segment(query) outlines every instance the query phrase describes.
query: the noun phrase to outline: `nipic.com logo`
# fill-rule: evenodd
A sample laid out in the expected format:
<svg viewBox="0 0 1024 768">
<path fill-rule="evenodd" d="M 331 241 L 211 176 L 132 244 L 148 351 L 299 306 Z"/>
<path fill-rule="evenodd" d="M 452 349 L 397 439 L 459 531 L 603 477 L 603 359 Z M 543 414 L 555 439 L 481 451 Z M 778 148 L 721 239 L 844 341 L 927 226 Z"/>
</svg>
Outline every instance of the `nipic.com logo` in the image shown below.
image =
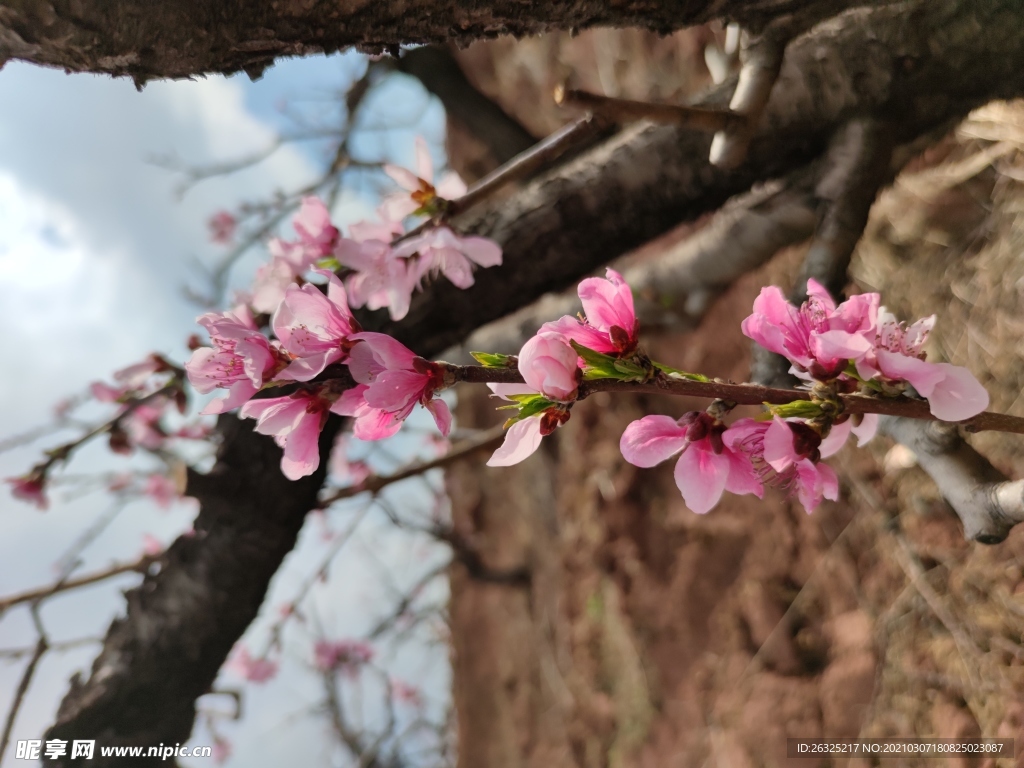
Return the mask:
<svg viewBox="0 0 1024 768">
<path fill-rule="evenodd" d="M 51 739 L 46 741 L 40 740 L 18 740 L 15 758 L 27 760 L 56 760 L 61 758 L 93 760 L 96 750 L 96 740 L 72 740 Z M 100 747 L 99 752 L 102 757 L 157 757 L 163 760 L 180 757 L 212 757 L 212 747 L 206 746 L 187 747 L 179 744 L 171 745 L 160 744 L 159 746 L 143 747 L 116 746 Z"/>
</svg>

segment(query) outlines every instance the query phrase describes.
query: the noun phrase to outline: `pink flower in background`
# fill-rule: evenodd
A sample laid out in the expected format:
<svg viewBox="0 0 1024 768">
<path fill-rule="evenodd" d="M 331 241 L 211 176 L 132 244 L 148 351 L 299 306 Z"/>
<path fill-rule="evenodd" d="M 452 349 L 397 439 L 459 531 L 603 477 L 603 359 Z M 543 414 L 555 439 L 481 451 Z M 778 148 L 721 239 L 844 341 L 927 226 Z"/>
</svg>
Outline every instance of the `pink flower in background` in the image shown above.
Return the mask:
<svg viewBox="0 0 1024 768">
<path fill-rule="evenodd" d="M 143 492 L 152 499 L 162 508 L 169 508 L 173 502 L 179 498 L 180 494 L 177 486 L 175 482 L 166 476 L 158 474 L 153 474 L 148 477 L 143 487 Z"/>
<path fill-rule="evenodd" d="M 540 332 L 524 344 L 518 356 L 518 368 L 527 386 L 549 399 L 558 402 L 570 402 L 575 400 L 579 382 L 578 354 L 560 334 Z"/>
<path fill-rule="evenodd" d="M 747 453 L 764 483 L 792 491 L 808 513 L 813 512 L 824 498 L 834 501 L 838 499 L 838 478 L 831 467 L 821 462 L 821 439 L 812 428 L 801 422 L 786 422 L 776 416 L 771 422 L 758 422 L 751 419 L 741 419 L 734 423 L 723 437 L 729 448 Z"/>
<path fill-rule="evenodd" d="M 165 409 L 170 402 L 165 398 L 157 398 L 134 408 L 120 422 L 120 429 L 111 433 L 112 448 L 118 453 L 130 453 L 133 447 L 139 447 L 149 450 L 158 450 L 164 447 L 167 437 L 160 423 Z M 124 440 L 123 446 L 119 448 L 113 438 L 118 433 Z"/>
<path fill-rule="evenodd" d="M 340 671 L 350 676 L 355 676 L 361 667 L 370 662 L 374 655 L 374 649 L 367 642 L 352 640 L 331 641 L 322 640 L 315 642 L 314 651 L 314 659 L 316 667 L 323 672 L 329 672 Z"/>
<path fill-rule="evenodd" d="M 936 418 L 946 421 L 958 421 L 970 418 L 984 411 L 989 405 L 988 393 L 967 368 L 946 363 L 933 363 L 925 361 L 922 349 L 935 323 L 935 315 L 920 320 L 906 328 L 886 311 L 880 317 L 874 348 L 857 366 L 859 375 L 866 379 L 882 376 L 889 381 L 908 381 L 920 395 L 928 399 L 930 411 Z"/>
<path fill-rule="evenodd" d="M 358 385 L 345 391 L 338 400 L 332 410 L 336 414 L 353 418 L 353 435 L 359 440 L 372 441 L 384 439 L 398 433 L 403 421 L 394 414 L 371 406 L 366 402 L 365 394 L 369 387 L 363 383 Z"/>
<path fill-rule="evenodd" d="M 433 180 L 433 165 L 426 142 L 418 136 L 415 143 L 415 157 L 416 169 L 415 173 L 401 167 L 389 164 L 384 166 L 385 173 L 393 179 L 405 192 L 390 196 L 382 204 L 381 209 L 386 219 L 399 221 L 422 209 L 430 209 L 438 197 L 447 200 L 454 200 L 466 193 L 466 186 L 455 173 L 447 173 L 434 187 Z"/>
<path fill-rule="evenodd" d="M 146 533 L 143 536 L 143 540 L 142 551 L 144 555 L 152 557 L 161 554 L 165 548 L 164 544 L 158 539 L 150 534 Z"/>
<path fill-rule="evenodd" d="M 212 347 L 198 347 L 185 366 L 189 380 L 198 392 L 205 394 L 216 388 L 228 389 L 228 395 L 214 400 L 203 409 L 203 414 L 219 414 L 240 406 L 249 399 L 286 364 L 286 360 L 267 338 L 258 332 L 248 309 L 243 306 L 225 313 L 207 313 L 196 320 L 206 328 L 211 338 Z"/>
<path fill-rule="evenodd" d="M 91 396 L 97 401 L 107 403 L 116 402 L 127 394 L 128 390 L 123 387 L 119 388 L 113 387 L 101 381 L 90 383 L 89 387 Z"/>
<path fill-rule="evenodd" d="M 284 451 L 281 466 L 282 473 L 292 481 L 311 474 L 318 468 L 320 461 L 318 441 L 329 411 L 335 411 L 336 405 L 318 392 L 301 390 L 291 395 L 275 398 L 251 400 L 242 407 L 239 415 L 243 418 L 257 418 L 256 432 L 273 436 L 275 441 Z"/>
<path fill-rule="evenodd" d="M 338 434 L 331 451 L 329 462 L 329 473 L 336 482 L 346 485 L 356 486 L 363 482 L 370 474 L 369 468 L 364 461 L 351 461 L 348 456 L 349 442 L 348 435 L 343 432 Z"/>
<path fill-rule="evenodd" d="M 355 273 L 346 279 L 349 302 L 355 308 L 365 306 L 372 310 L 388 307 L 392 320 L 402 319 L 408 312 L 412 295 L 417 279 L 416 274 L 410 270 L 408 261 L 395 255 L 389 243 L 371 238 L 365 241 L 341 240 L 336 250 L 336 258 L 341 265 L 354 269 Z"/>
<path fill-rule="evenodd" d="M 368 406 L 392 415 L 399 421 L 404 421 L 418 402 L 429 410 L 442 434 L 448 436 L 451 426 L 451 415 L 446 403 L 433 394 L 444 386 L 443 370 L 439 365 L 421 358 L 396 340 L 384 334 L 365 332 L 351 337 L 361 342 L 352 349 L 348 363 L 351 374 L 356 381 L 367 386 L 362 395 Z"/>
<path fill-rule="evenodd" d="M 607 278 L 587 278 L 580 283 L 578 293 L 583 305 L 585 320 L 564 316 L 556 321 L 546 323 L 540 330 L 559 333 L 585 347 L 602 353 L 623 357 L 631 355 L 636 349 L 638 341 L 639 323 L 635 314 L 632 291 L 619 273 L 611 269 L 606 269 Z"/>
<path fill-rule="evenodd" d="M 324 257 L 332 252 L 340 236 L 339 230 L 331 223 L 329 211 L 323 201 L 316 197 L 309 196 L 302 199 L 299 210 L 293 220 L 293 226 L 299 237 L 299 241 L 307 253 L 308 257 L 315 260 Z"/>
<path fill-rule="evenodd" d="M 16 498 L 35 505 L 39 510 L 46 510 L 48 506 L 48 500 L 45 494 L 45 479 L 41 476 L 31 473 L 25 476 L 6 478 L 5 482 L 11 484 L 11 493 Z"/>
<path fill-rule="evenodd" d="M 440 273 L 459 288 L 465 289 L 474 285 L 473 264 L 484 268 L 502 265 L 502 248 L 495 242 L 485 237 L 456 235 L 449 227 L 442 226 L 429 229 L 421 234 L 402 241 L 394 247 L 393 254 L 398 257 L 411 257 L 418 254 L 414 275 L 417 281 L 431 274 Z"/>
<path fill-rule="evenodd" d="M 421 708 L 423 705 L 422 695 L 419 689 L 416 687 L 396 678 L 391 678 L 390 683 L 395 700 L 401 703 L 406 704 L 415 708 Z"/>
<path fill-rule="evenodd" d="M 228 740 L 218 736 L 214 738 L 214 742 L 212 748 L 212 756 L 217 764 L 223 764 L 230 756 L 232 751 L 231 744 Z"/>
<path fill-rule="evenodd" d="M 278 664 L 270 659 L 252 657 L 247 647 L 239 645 L 237 650 L 232 656 L 227 665 L 229 669 L 247 680 L 257 683 L 265 682 L 275 676 L 278 670 Z"/>
<path fill-rule="evenodd" d="M 871 351 L 875 335 L 879 302 L 879 294 L 871 293 L 854 296 L 837 306 L 824 287 L 810 278 L 807 284 L 808 299 L 798 308 L 788 302 L 778 287 L 768 286 L 762 289 L 753 306 L 753 313 L 744 320 L 741 327 L 744 334 L 766 349 L 786 357 L 800 373 L 806 372 L 811 378 L 827 380 L 841 375 L 851 360 L 858 361 Z"/>
<path fill-rule="evenodd" d="M 694 412 L 686 415 L 677 421 L 668 416 L 652 415 L 633 422 L 625 430 L 620 441 L 620 449 L 626 461 L 640 467 L 652 467 L 682 451 L 675 467 L 674 478 L 688 508 L 699 515 L 708 512 L 717 504 L 726 490 L 736 494 L 753 494 L 760 498 L 763 494 L 763 486 L 748 456 L 730 446 L 724 438 L 729 431 L 706 414 Z"/>
<path fill-rule="evenodd" d="M 118 370 L 113 373 L 113 379 L 129 390 L 137 390 L 146 385 L 152 375 L 170 370 L 170 366 L 162 356 L 156 353 L 152 353 L 142 361 Z"/>
<path fill-rule="evenodd" d="M 210 233 L 210 238 L 213 243 L 220 245 L 229 245 L 233 240 L 237 227 L 237 220 L 232 214 L 226 211 L 219 211 L 208 220 L 208 226 Z"/>
<path fill-rule="evenodd" d="M 329 364 L 346 361 L 359 328 L 350 310 L 343 285 L 333 273 L 322 271 L 329 279 L 326 297 L 314 284 L 290 285 L 272 320 L 273 330 L 285 350 L 297 358 L 278 375 L 278 379 L 307 381 L 319 375 Z"/>
</svg>

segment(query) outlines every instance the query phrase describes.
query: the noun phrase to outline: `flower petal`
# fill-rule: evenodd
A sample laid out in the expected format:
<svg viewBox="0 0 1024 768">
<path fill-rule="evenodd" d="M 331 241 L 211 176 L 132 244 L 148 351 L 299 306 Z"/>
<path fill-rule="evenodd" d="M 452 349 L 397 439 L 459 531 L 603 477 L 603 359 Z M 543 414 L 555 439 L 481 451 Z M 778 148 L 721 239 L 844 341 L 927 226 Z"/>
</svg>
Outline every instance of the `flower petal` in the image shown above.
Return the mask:
<svg viewBox="0 0 1024 768">
<path fill-rule="evenodd" d="M 935 366 L 944 373 L 944 377 L 934 388 L 928 397 L 931 414 L 944 421 L 959 421 L 970 418 L 984 411 L 989 406 L 989 396 L 986 390 L 968 369 L 946 363 L 940 363 Z"/>
<path fill-rule="evenodd" d="M 675 481 L 682 494 L 686 506 L 695 513 L 704 514 L 711 510 L 720 500 L 726 486 L 730 469 L 730 459 L 724 454 L 717 454 L 709 450 L 701 450 L 697 444 L 691 444 L 682 454 L 676 464 L 674 472 Z"/>
<path fill-rule="evenodd" d="M 506 433 L 504 442 L 494 453 L 487 462 L 487 466 L 509 466 L 519 463 L 534 453 L 542 441 L 540 417 L 532 417 L 517 422 L 510 427 Z"/>
<path fill-rule="evenodd" d="M 620 451 L 627 462 L 639 467 L 652 467 L 666 460 L 683 449 L 687 445 L 686 428 L 680 427 L 676 421 L 669 416 L 659 415 L 651 415 L 629 423 L 620 440 Z"/>
</svg>

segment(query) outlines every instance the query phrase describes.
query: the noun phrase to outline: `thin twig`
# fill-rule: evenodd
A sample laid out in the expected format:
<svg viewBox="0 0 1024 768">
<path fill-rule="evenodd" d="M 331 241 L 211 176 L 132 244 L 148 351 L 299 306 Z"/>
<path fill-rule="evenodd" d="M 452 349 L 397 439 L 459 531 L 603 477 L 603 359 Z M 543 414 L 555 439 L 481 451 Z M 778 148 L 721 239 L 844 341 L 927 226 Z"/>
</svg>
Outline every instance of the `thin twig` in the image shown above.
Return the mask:
<svg viewBox="0 0 1024 768">
<path fill-rule="evenodd" d="M 603 96 L 579 90 L 559 88 L 555 93 L 555 103 L 584 108 L 614 123 L 625 123 L 644 120 L 710 132 L 739 128 L 747 124 L 747 117 L 732 111 L 680 105 L 658 104 Z"/>
<path fill-rule="evenodd" d="M 41 621 L 38 611 L 38 601 L 32 605 L 32 618 L 38 635 L 38 639 L 32 656 L 25 669 L 16 691 L 4 726 L 3 733 L 0 737 L 0 761 L 2 761 L 18 714 L 42 656 L 46 653 L 49 646 L 47 635 Z"/>
<path fill-rule="evenodd" d="M 75 579 L 67 579 L 48 586 L 31 590 L 0 599 L 0 615 L 12 607 L 26 602 L 39 601 L 56 594 L 86 586 L 129 572 L 145 573 L 149 566 L 160 556 L 146 555 L 130 563 L 117 564 L 106 569 L 82 576 Z"/>
<path fill-rule="evenodd" d="M 387 486 L 405 479 L 422 474 L 433 469 L 444 467 L 477 451 L 494 446 L 502 440 L 504 431 L 502 427 L 496 427 L 482 432 L 455 445 L 444 455 L 430 461 L 414 463 L 403 469 L 388 475 L 377 475 L 369 477 L 359 484 L 340 489 L 321 500 L 318 508 L 325 508 L 337 501 L 353 497 L 364 492 L 369 492 L 375 494 Z"/>
</svg>

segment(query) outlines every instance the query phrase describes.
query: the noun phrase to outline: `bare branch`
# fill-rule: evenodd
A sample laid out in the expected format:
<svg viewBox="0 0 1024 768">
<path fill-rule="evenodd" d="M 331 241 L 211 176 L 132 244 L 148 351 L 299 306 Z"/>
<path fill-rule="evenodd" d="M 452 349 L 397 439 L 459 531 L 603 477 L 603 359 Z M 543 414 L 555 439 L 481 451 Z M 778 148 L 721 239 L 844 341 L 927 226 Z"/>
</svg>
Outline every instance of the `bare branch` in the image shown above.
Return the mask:
<svg viewBox="0 0 1024 768">
<path fill-rule="evenodd" d="M 932 478 L 941 493 L 963 522 L 965 538 L 985 544 L 995 544 L 1004 540 L 1013 526 L 1024 521 L 1024 481 L 1010 481 L 962 438 L 954 424 L 918 422 L 896 418 L 880 419 L 880 431 L 908 447 L 916 454 L 919 464 Z"/>
<path fill-rule="evenodd" d="M 94 584 L 122 574 L 131 572 L 144 573 L 157 560 L 159 556 L 146 555 L 133 562 L 119 564 L 73 579 L 67 579 L 48 586 L 31 590 L 0 599 L 0 616 L 12 607 L 19 604 L 36 601 L 41 601 L 48 597 L 67 591 Z"/>
</svg>

